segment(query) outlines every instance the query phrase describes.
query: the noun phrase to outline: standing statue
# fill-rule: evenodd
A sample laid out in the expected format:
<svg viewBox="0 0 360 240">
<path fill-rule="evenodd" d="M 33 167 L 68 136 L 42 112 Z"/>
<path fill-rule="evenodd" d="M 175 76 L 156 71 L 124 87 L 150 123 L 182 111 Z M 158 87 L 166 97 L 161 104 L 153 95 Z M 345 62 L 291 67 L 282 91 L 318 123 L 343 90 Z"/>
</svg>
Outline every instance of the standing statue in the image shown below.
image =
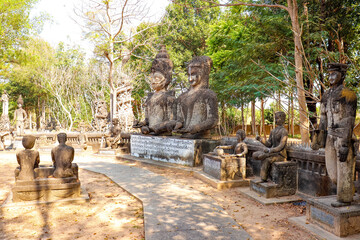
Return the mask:
<svg viewBox="0 0 360 240">
<path fill-rule="evenodd" d="M 66 140 L 67 142 L 67 137 L 66 133 L 58 133 L 57 137 L 59 144 L 59 145 L 51 150 L 51 156 L 55 170 L 54 169 L 53 177 L 57 178 L 72 177 L 74 174 L 72 168 L 72 162 L 74 158 L 74 148 L 65 144 Z"/>
<path fill-rule="evenodd" d="M 173 132 L 182 133 L 182 137 L 195 139 L 200 138 L 210 138 L 210 130 L 218 124 L 218 107 L 216 94 L 211 90 L 209 88 L 209 76 L 212 65 L 212 60 L 207 56 L 203 56 L 199 57 L 194 57 L 188 66 L 188 70 L 190 89 L 186 92 L 180 95 L 177 100 L 177 104 L 176 125 Z"/>
<path fill-rule="evenodd" d="M 8 115 L 8 109 L 9 101 L 9 97 L 6 90 L 5 89 L 1 97 L 2 105 L 3 113 L 2 111 L 2 116 Z"/>
<path fill-rule="evenodd" d="M 357 106 L 357 97 L 354 91 L 347 88 L 343 84 L 347 68 L 347 64 L 331 63 L 328 66 L 330 89 L 326 91 L 321 100 L 321 112 L 319 130 L 315 133 L 311 147 L 315 150 L 325 147 L 325 156 L 326 168 L 329 176 L 332 181 L 337 184 L 337 202 L 330 204 L 334 207 L 349 206 L 353 200 L 354 188 L 354 170 L 355 166 L 354 143 L 352 138 Z"/>
<path fill-rule="evenodd" d="M 150 78 L 152 88 L 154 92 L 149 93 L 148 97 L 145 103 L 145 120 L 142 122 L 135 121 L 133 127 L 136 128 L 141 128 L 141 132 L 144 134 L 163 135 L 170 135 L 175 125 L 174 117 L 175 113 L 175 95 L 174 91 L 168 91 L 167 88 L 171 81 L 173 64 L 171 61 L 164 45 L 163 45 L 152 64 Z"/>
<path fill-rule="evenodd" d="M 263 160 L 260 173 L 261 181 L 266 182 L 268 178 L 270 169 L 272 163 L 277 162 L 286 161 L 287 156 L 286 149 L 286 145 L 288 137 L 288 131 L 284 128 L 283 124 L 285 123 L 286 115 L 284 112 L 280 111 L 275 113 L 275 120 L 276 128 L 271 131 L 268 140 L 264 141 L 258 136 L 255 138 L 259 141 L 266 147 L 264 150 L 260 150 L 253 153 L 253 158 L 257 160 Z"/>
<path fill-rule="evenodd" d="M 18 136 L 23 135 L 24 133 L 24 124 L 27 117 L 26 111 L 22 108 L 23 102 L 22 96 L 20 95 L 17 101 L 18 107 L 19 108 L 15 110 L 14 115 L 14 119 L 16 126 L 16 132 Z"/>
<path fill-rule="evenodd" d="M 98 131 L 101 131 L 106 128 L 108 117 L 107 103 L 103 100 L 99 100 L 95 102 L 95 121 L 96 127 Z"/>
<path fill-rule="evenodd" d="M 35 179 L 35 175 L 34 168 L 38 168 L 39 166 L 40 159 L 39 154 L 39 152 L 35 150 L 31 150 L 34 146 L 36 138 L 34 136 L 28 135 L 30 136 L 24 136 L 22 140 L 22 143 L 25 149 L 21 151 L 16 154 L 18 164 L 20 165 L 20 171 L 18 177 L 17 175 L 17 180 L 33 180 Z"/>
</svg>

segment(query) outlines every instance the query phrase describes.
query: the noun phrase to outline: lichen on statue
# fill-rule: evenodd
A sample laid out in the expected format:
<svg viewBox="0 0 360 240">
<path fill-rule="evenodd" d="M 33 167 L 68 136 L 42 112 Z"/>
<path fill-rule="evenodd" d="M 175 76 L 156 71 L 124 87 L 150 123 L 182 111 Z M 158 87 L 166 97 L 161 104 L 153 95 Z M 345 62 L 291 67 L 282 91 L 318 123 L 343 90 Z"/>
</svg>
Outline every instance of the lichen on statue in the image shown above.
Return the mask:
<svg viewBox="0 0 360 240">
<path fill-rule="evenodd" d="M 202 56 L 198 57 L 194 57 L 188 67 L 188 77 L 190 85 L 190 89 L 179 96 L 177 100 L 176 124 L 174 132 L 183 134 L 181 137 L 194 139 L 201 138 L 210 138 L 210 130 L 214 128 L 218 123 L 218 107 L 216 94 L 211 90 L 209 88 L 209 76 L 212 65 L 212 61 L 210 57 L 206 56 Z"/>
<path fill-rule="evenodd" d="M 150 78 L 151 85 L 153 92 L 149 93 L 145 105 L 145 120 L 140 122 L 135 121 L 133 127 L 136 128 L 141 128 L 141 132 L 144 134 L 159 135 L 170 135 L 175 125 L 174 117 L 175 111 L 175 92 L 167 90 L 172 78 L 172 71 L 173 65 L 166 50 L 165 46 L 163 46 L 152 63 Z"/>
</svg>

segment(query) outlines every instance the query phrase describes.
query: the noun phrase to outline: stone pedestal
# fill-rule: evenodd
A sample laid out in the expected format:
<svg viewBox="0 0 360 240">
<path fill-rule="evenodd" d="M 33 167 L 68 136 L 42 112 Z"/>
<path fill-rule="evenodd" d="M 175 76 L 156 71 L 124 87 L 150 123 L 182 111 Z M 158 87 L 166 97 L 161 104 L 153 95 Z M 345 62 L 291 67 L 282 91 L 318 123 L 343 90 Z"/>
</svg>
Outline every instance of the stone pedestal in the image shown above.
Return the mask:
<svg viewBox="0 0 360 240">
<path fill-rule="evenodd" d="M 118 155 L 129 154 L 129 148 L 127 147 L 122 147 L 114 149 L 108 148 L 99 148 L 98 154 L 105 155 Z"/>
<path fill-rule="evenodd" d="M 218 140 L 202 139 L 185 139 L 177 137 L 169 136 L 170 137 L 162 136 L 156 136 L 138 135 L 132 134 L 130 142 L 131 146 L 131 155 L 136 157 L 140 157 L 154 160 L 172 163 L 194 167 L 202 164 L 202 155 L 211 151 L 220 144 Z"/>
<path fill-rule="evenodd" d="M 262 182 L 259 180 L 250 180 L 250 189 L 267 198 L 286 196 L 292 195 L 296 193 L 297 183 L 297 166 L 295 162 L 276 162 L 272 164 L 271 174 L 272 181 L 268 182 Z"/>
<path fill-rule="evenodd" d="M 12 189 L 13 197 L 13 202 L 32 201 L 52 201 L 62 199 L 71 198 L 75 198 L 80 197 L 80 182 L 78 178 L 78 168 L 77 164 L 73 163 L 72 165 L 72 169 L 74 173 L 74 177 L 62 178 L 47 178 L 53 174 L 54 168 L 51 166 L 41 166 L 35 169 L 35 180 L 30 181 L 20 180 L 16 180 L 19 173 L 19 168 L 15 169 L 15 185 Z"/>
<path fill-rule="evenodd" d="M 333 196 L 328 196 L 315 198 L 311 198 L 307 200 L 307 207 L 306 214 L 307 220 L 319 226 L 327 231 L 332 233 L 340 237 L 345 237 L 353 234 L 360 233 L 360 202 L 359 195 L 356 196 L 355 201 L 350 206 L 344 207 L 335 208 L 331 206 L 331 203 L 336 201 L 336 195 L 331 195 Z"/>
<path fill-rule="evenodd" d="M 230 156 L 219 156 L 208 154 L 204 154 L 203 161 L 203 171 L 219 180 L 225 181 L 232 180 L 246 179 L 246 159 L 243 157 L 239 157 L 228 155 Z"/>
</svg>

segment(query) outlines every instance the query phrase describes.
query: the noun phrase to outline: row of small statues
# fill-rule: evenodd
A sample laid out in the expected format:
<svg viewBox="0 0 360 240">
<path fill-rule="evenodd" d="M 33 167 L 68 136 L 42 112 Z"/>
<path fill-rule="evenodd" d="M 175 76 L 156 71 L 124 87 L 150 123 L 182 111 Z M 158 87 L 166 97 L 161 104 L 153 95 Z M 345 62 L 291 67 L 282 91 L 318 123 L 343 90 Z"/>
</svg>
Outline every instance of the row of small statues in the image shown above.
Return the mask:
<svg viewBox="0 0 360 240">
<path fill-rule="evenodd" d="M 325 157 L 326 167 L 329 177 L 337 186 L 337 201 L 330 204 L 334 207 L 339 207 L 351 205 L 355 191 L 354 182 L 355 162 L 355 148 L 356 138 L 353 134 L 353 130 L 355 123 L 357 104 L 357 97 L 355 92 L 345 87 L 344 82 L 347 65 L 338 63 L 332 63 L 328 65 L 330 89 L 326 91 L 321 100 L 321 109 L 320 122 L 318 128 L 312 132 L 312 139 L 311 148 L 317 150 L 320 148 L 325 148 Z M 272 130 L 267 141 L 261 140 L 259 136 L 255 138 L 265 146 L 264 149 L 253 153 L 252 157 L 257 160 L 262 160 L 260 175 L 261 181 L 266 182 L 269 176 L 269 170 L 272 163 L 277 162 L 286 161 L 287 157 L 286 148 L 288 133 L 284 126 L 286 116 L 284 112 L 275 112 L 275 118 L 276 128 Z M 237 132 L 238 143 L 235 148 L 235 155 L 242 156 L 247 153 L 247 148 L 243 141 L 246 135 L 242 130 Z M 228 146 L 220 146 L 216 149 L 226 149 L 231 148 Z M 223 151 L 216 151 L 222 155 Z"/>
<path fill-rule="evenodd" d="M 152 63 L 150 78 L 151 86 L 154 91 L 149 94 L 145 103 L 145 119 L 142 121 L 135 121 L 133 127 L 140 128 L 143 134 L 162 135 L 171 135 L 173 132 L 182 134 L 182 137 L 195 139 L 200 138 L 206 138 L 210 137 L 210 130 L 218 124 L 218 113 L 217 98 L 215 93 L 209 89 L 209 76 L 212 65 L 212 61 L 208 56 L 194 57 L 188 66 L 187 70 L 189 77 L 190 89 L 182 94 L 177 98 L 175 98 L 175 92 L 167 89 L 172 79 L 172 72 L 173 64 L 164 46 L 162 48 Z"/>
<path fill-rule="evenodd" d="M 67 137 L 66 133 L 58 133 L 57 137 L 59 145 L 55 147 L 51 150 L 51 156 L 53 164 L 54 169 L 53 175 L 49 177 L 59 178 L 72 177 L 74 174 L 72 170 L 72 164 L 74 157 L 74 148 L 70 146 L 66 145 Z M 25 149 L 20 151 L 16 155 L 18 164 L 20 165 L 20 171 L 17 180 L 25 180 L 29 181 L 35 179 L 35 173 L 34 169 L 39 167 L 40 160 L 40 156 L 38 150 L 32 150 L 35 144 L 36 139 L 37 138 L 31 135 L 27 135 L 22 138 L 22 143 Z"/>
</svg>

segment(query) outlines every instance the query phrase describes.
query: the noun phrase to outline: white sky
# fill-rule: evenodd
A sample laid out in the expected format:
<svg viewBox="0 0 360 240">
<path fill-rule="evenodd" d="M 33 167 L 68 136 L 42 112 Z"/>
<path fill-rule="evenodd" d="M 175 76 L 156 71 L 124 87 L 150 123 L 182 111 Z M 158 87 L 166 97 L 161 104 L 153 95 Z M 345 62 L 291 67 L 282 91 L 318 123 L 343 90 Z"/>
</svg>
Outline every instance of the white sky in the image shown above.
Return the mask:
<svg viewBox="0 0 360 240">
<path fill-rule="evenodd" d="M 37 15 L 41 12 L 47 13 L 51 16 L 53 23 L 46 23 L 40 36 L 48 42 L 54 47 L 56 47 L 60 41 L 73 45 L 76 44 L 83 48 L 89 55 L 93 48 L 92 44 L 83 38 L 82 31 L 81 27 L 69 16 L 74 16 L 73 9 L 75 4 L 79 3 L 79 0 L 40 0 L 38 4 L 33 8 L 32 14 Z M 150 16 L 152 16 L 151 20 L 155 22 L 159 20 L 163 15 L 165 13 L 165 9 L 169 2 L 168 0 L 142 0 L 150 8 L 149 10 Z"/>
</svg>

